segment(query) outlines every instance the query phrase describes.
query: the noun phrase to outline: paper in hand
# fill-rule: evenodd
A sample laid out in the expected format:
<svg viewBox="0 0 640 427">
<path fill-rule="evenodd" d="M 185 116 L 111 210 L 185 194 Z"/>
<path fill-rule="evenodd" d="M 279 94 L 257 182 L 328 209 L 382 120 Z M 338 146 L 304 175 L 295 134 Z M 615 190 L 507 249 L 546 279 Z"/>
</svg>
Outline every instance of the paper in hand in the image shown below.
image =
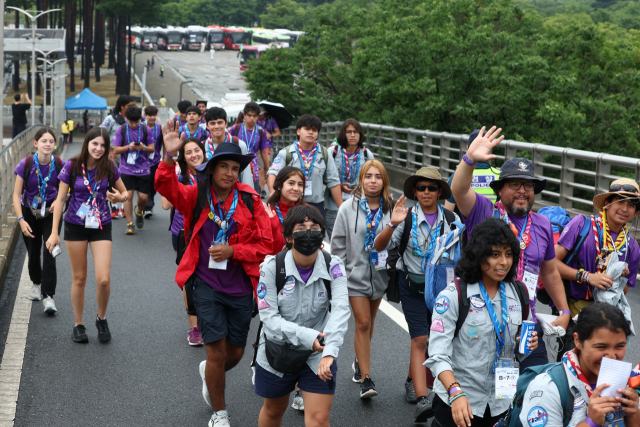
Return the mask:
<svg viewBox="0 0 640 427">
<path fill-rule="evenodd" d="M 606 383 L 611 384 L 601 392 L 600 396 L 609 396 L 607 397 L 621 396 L 621 394 L 616 391 L 619 389 L 625 389 L 629 379 L 632 368 L 631 363 L 607 358 L 603 358 L 601 362 L 600 370 L 597 381 L 596 387 Z"/>
</svg>

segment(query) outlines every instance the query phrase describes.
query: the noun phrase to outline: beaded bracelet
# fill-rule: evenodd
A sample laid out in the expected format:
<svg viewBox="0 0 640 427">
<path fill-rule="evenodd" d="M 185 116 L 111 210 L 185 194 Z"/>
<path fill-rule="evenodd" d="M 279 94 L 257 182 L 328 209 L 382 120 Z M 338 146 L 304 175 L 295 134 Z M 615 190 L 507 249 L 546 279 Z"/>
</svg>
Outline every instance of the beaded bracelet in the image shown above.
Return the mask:
<svg viewBox="0 0 640 427">
<path fill-rule="evenodd" d="M 448 393 L 450 389 L 455 385 L 461 386 L 460 385 L 458 382 L 454 382 L 447 387 L 447 391 Z"/>
<path fill-rule="evenodd" d="M 466 393 L 463 392 L 449 399 L 449 403 L 451 404 L 457 399 L 462 396 L 467 396 Z"/>
<path fill-rule="evenodd" d="M 585 270 L 583 269 L 581 269 L 577 271 L 576 276 L 576 282 L 579 283 L 583 283 L 584 276 Z"/>
<path fill-rule="evenodd" d="M 590 283 L 590 273 L 586 271 L 585 271 L 582 278 L 583 282 Z"/>
</svg>

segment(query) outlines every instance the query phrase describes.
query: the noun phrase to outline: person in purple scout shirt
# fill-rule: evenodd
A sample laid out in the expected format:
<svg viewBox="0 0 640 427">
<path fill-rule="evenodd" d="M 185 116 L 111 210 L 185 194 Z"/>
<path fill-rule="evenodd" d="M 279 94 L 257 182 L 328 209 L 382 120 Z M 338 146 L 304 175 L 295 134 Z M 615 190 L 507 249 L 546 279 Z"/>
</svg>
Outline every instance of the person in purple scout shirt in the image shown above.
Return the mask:
<svg viewBox="0 0 640 427">
<path fill-rule="evenodd" d="M 499 217 L 506 222 L 519 240 L 522 249 L 516 279 L 522 281 L 529 290 L 529 298 L 531 302 L 532 320 L 536 321 L 535 315 L 536 289 L 538 277 L 541 277 L 547 291 L 559 310 L 560 316 L 552 323 L 566 329 L 569 323 L 570 317 L 563 286 L 556 264 L 552 229 L 549 221 L 545 216 L 532 212 L 535 194 L 539 194 L 545 188 L 546 180 L 535 177 L 533 164 L 529 160 L 522 158 L 509 159 L 503 164 L 499 180 L 492 181 L 490 185 L 497 197 L 495 205 L 486 197 L 475 192 L 471 187 L 474 169 L 477 162 L 487 162 L 496 157 L 491 152 L 505 137 L 499 135 L 502 129 L 498 129 L 494 126 L 486 134 L 484 126 L 469 147 L 458 167 L 452 181 L 451 189 L 456 203 L 465 220 L 466 229 L 469 237 L 476 225 L 489 216 Z M 548 363 L 545 343 L 540 339 L 540 345 L 520 366 L 521 373 L 524 368 Z M 538 336 L 542 336 L 542 328 L 537 323 L 536 328 Z"/>
<path fill-rule="evenodd" d="M 233 125 L 229 131 L 231 135 L 236 137 L 245 142 L 250 153 L 256 154 L 256 159 L 254 159 L 251 165 L 254 182 L 254 189 L 260 194 L 264 184 L 260 185 L 259 172 L 259 168 L 264 168 L 269 169 L 269 153 L 268 155 L 269 142 L 265 130 L 256 123 L 260 113 L 260 106 L 254 102 L 250 102 L 244 105 L 244 123 Z"/>
<path fill-rule="evenodd" d="M 198 139 L 202 142 L 206 141 L 209 135 L 206 126 L 200 126 L 200 119 L 201 115 L 200 109 L 196 106 L 190 106 L 187 110 L 186 117 L 187 121 L 187 125 L 181 125 L 179 132 L 185 134 L 185 139 L 189 138 L 194 137 Z"/>
<path fill-rule="evenodd" d="M 148 201 L 144 211 L 144 217 L 148 219 L 153 215 L 153 209 L 155 205 L 154 199 L 156 194 L 155 183 L 155 174 L 162 157 L 161 153 L 163 146 L 163 130 L 161 125 L 157 123 L 158 108 L 154 106 L 147 106 L 144 110 L 146 118 L 146 123 L 154 143 L 154 152 L 149 155 L 150 174 L 149 176 L 150 180 L 149 195 Z"/>
<path fill-rule="evenodd" d="M 43 127 L 36 133 L 33 143 L 37 152 L 24 158 L 14 170 L 16 177 L 13 195 L 13 201 L 14 207 L 27 249 L 29 261 L 28 265 L 29 275 L 32 282 L 29 298 L 34 301 L 38 301 L 43 298 L 45 312 L 51 314 L 57 311 L 53 298 L 55 292 L 57 280 L 56 263 L 55 258 L 47 251 L 42 249 L 42 242 L 47 240 L 51 234 L 54 217 L 50 214 L 53 210 L 53 204 L 58 192 L 58 174 L 62 166 L 62 160 L 52 154 L 56 141 L 53 130 Z M 41 268 L 41 251 L 43 264 Z"/>
<path fill-rule="evenodd" d="M 106 313 L 110 292 L 110 272 L 112 248 L 111 217 L 108 202 L 115 203 L 126 201 L 126 188 L 118 171 L 109 157 L 110 140 L 108 131 L 101 127 L 95 127 L 87 132 L 79 155 L 72 158 L 64 165 L 59 176 L 59 190 L 54 209 L 51 235 L 45 244 L 50 253 L 55 246 L 60 244 L 59 227 L 69 189 L 71 188 L 64 228 L 65 245 L 68 252 L 72 271 L 72 283 L 71 296 L 75 320 L 72 337 L 75 342 L 87 343 L 88 339 L 83 321 L 84 296 L 87 272 L 87 247 L 90 246 L 94 263 L 98 312 L 96 323 L 99 342 L 110 342 L 111 337 L 106 318 Z"/>
<path fill-rule="evenodd" d="M 198 99 L 196 102 L 196 106 L 199 108 L 200 112 L 200 119 L 198 123 L 199 124 L 207 126 L 206 125 L 205 115 L 207 108 L 207 101 L 202 99 Z"/>
<path fill-rule="evenodd" d="M 260 105 L 260 114 L 258 119 L 257 124 L 265 130 L 268 141 L 268 145 L 267 154 L 270 155 L 270 150 L 273 146 L 273 139 L 281 136 L 281 132 L 279 128 L 278 124 L 274 118 L 268 114 L 262 105 Z M 259 173 L 260 189 L 264 188 L 264 185 L 266 181 L 266 173 L 268 169 L 264 169 L 264 165 L 260 166 L 260 158 L 259 160 Z"/>
<path fill-rule="evenodd" d="M 150 173 L 149 154 L 155 153 L 155 143 L 153 134 L 146 125 L 141 125 L 142 109 L 136 106 L 131 106 L 126 110 L 127 124 L 122 126 L 116 134 L 113 142 L 115 153 L 120 155 L 120 171 L 124 183 L 128 191 L 127 200 L 124 205 L 127 222 L 127 229 L 125 234 L 130 235 L 135 234 L 135 227 L 142 229 L 144 225 L 143 213 L 147 203 L 151 184 L 149 178 Z M 135 213 L 135 226 L 133 220 L 133 191 L 137 191 L 138 198 Z"/>
</svg>

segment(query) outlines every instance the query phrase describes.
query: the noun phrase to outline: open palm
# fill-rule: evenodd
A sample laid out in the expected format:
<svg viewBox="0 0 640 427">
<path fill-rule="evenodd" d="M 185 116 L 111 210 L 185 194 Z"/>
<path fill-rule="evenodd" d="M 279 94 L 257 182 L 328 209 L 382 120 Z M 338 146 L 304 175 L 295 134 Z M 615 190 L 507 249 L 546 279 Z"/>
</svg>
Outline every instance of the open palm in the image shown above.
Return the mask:
<svg viewBox="0 0 640 427">
<path fill-rule="evenodd" d="M 467 152 L 467 156 L 471 162 L 487 162 L 496 157 L 497 156 L 491 153 L 493 148 L 497 146 L 504 138 L 504 136 L 498 137 L 502 130 L 501 128 L 496 129 L 493 125 L 485 135 L 485 127 L 483 127 L 477 137 L 470 145 Z"/>
<path fill-rule="evenodd" d="M 166 152 L 172 156 L 175 156 L 184 142 L 184 132 L 180 136 L 179 129 L 179 121 L 175 121 L 170 119 L 166 123 L 164 138 L 164 144 Z"/>
</svg>

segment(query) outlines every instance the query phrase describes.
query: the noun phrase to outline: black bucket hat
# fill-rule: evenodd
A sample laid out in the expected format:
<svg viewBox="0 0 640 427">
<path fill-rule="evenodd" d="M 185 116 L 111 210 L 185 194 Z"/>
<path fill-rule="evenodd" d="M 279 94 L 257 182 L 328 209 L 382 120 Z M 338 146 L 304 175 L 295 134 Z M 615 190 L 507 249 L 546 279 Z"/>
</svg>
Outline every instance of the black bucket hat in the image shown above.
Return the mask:
<svg viewBox="0 0 640 427">
<path fill-rule="evenodd" d="M 251 162 L 255 157 L 255 154 L 242 154 L 240 147 L 238 145 L 231 143 L 223 142 L 216 147 L 214 153 L 209 161 L 196 167 L 197 172 L 204 172 L 208 170 L 209 166 L 220 160 L 231 160 L 240 163 L 240 172 L 242 172 Z"/>
<path fill-rule="evenodd" d="M 514 158 L 506 161 L 502 166 L 500 170 L 500 179 L 491 182 L 490 187 L 496 192 L 500 190 L 505 182 L 505 181 L 513 179 L 524 179 L 532 181 L 535 184 L 534 193 L 538 194 L 543 191 L 546 185 L 546 180 L 535 176 L 533 163 L 529 160 L 525 158 Z"/>
</svg>

